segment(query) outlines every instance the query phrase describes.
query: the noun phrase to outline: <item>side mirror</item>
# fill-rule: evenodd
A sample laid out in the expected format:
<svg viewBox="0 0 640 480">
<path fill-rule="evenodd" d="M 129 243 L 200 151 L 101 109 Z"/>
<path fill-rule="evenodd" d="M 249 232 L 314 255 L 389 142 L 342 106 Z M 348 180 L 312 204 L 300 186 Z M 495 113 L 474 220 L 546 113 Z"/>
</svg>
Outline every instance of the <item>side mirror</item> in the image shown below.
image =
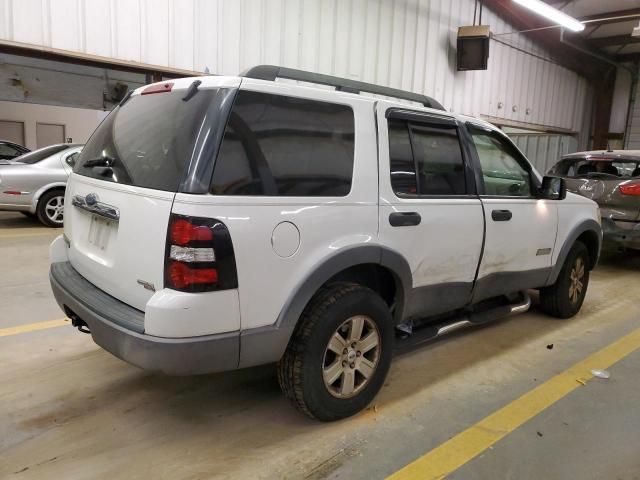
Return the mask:
<svg viewBox="0 0 640 480">
<path fill-rule="evenodd" d="M 553 200 L 562 200 L 566 198 L 566 183 L 564 178 L 551 176 L 544 176 L 542 181 L 542 185 L 540 189 L 540 198 L 544 199 Z"/>
<path fill-rule="evenodd" d="M 77 154 L 72 154 L 66 158 L 66 162 L 70 167 L 74 168 L 76 164 L 76 160 Z"/>
</svg>

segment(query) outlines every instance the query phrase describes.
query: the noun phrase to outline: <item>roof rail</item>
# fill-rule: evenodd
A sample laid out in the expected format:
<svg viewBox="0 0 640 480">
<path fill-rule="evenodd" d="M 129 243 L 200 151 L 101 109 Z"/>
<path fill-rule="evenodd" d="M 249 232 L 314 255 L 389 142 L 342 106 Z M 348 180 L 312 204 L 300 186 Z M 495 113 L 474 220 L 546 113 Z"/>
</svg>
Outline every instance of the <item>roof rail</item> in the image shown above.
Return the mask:
<svg viewBox="0 0 640 480">
<path fill-rule="evenodd" d="M 419 103 L 429 108 L 445 110 L 443 106 L 433 98 L 424 95 L 402 90 L 329 75 L 321 74 L 290 68 L 271 65 L 260 65 L 248 69 L 241 74 L 242 77 L 273 81 L 277 78 L 282 78 L 311 83 L 333 86 L 339 91 L 358 94 L 364 92 L 402 99 Z"/>
</svg>

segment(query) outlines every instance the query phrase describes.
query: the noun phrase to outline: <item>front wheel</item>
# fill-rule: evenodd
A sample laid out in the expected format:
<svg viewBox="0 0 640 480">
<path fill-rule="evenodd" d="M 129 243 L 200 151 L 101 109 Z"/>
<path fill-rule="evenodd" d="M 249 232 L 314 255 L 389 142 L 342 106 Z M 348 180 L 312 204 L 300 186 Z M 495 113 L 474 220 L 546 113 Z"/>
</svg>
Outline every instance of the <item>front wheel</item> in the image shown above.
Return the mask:
<svg viewBox="0 0 640 480">
<path fill-rule="evenodd" d="M 371 289 L 358 285 L 342 284 L 323 289 L 315 296 L 305 310 L 283 357 L 278 364 L 278 378 L 282 390 L 297 408 L 310 417 L 323 421 L 333 421 L 353 415 L 366 407 L 375 396 L 382 386 L 391 362 L 394 334 L 389 306 Z"/>
<path fill-rule="evenodd" d="M 540 289 L 540 307 L 543 312 L 558 318 L 569 318 L 577 314 L 583 303 L 589 283 L 589 255 L 586 247 L 581 241 L 576 241 L 569 253 L 554 285 Z"/>
</svg>

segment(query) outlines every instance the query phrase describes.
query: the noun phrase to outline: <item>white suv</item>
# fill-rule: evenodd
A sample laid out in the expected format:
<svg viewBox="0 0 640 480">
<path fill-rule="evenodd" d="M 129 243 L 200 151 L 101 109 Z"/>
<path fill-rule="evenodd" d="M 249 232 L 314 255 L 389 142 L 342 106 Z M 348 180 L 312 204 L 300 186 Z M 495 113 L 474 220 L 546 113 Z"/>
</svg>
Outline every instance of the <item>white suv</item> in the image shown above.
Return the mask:
<svg viewBox="0 0 640 480">
<path fill-rule="evenodd" d="M 463 326 L 486 322 L 530 307 L 527 289 L 539 289 L 541 308 L 555 317 L 571 317 L 580 309 L 602 240 L 596 203 L 565 192 L 563 179 L 540 176 L 506 136 L 485 121 L 447 113 L 435 100 L 421 95 L 323 75 L 263 65 L 236 77 L 184 78 L 143 87 L 130 94 L 97 128 L 78 160 L 66 188 L 64 235 L 52 242 L 50 280 L 57 301 L 76 327 L 90 332 L 95 342 L 121 359 L 146 369 L 179 375 L 208 373 L 277 362 L 281 387 L 299 409 L 318 420 L 332 420 L 352 415 L 366 406 L 380 389 L 389 367 L 395 343 L 424 341 Z M 276 77 L 321 84 L 322 88 L 275 81 Z M 360 92 L 403 98 L 405 102 L 362 96 Z"/>
</svg>

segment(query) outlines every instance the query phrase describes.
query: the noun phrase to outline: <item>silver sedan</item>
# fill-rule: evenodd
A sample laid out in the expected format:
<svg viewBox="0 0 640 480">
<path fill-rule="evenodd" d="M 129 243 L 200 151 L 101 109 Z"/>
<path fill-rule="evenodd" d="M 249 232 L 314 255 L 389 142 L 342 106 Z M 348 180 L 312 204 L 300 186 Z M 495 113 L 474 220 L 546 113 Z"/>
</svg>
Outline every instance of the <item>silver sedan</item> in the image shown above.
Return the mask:
<svg viewBox="0 0 640 480">
<path fill-rule="evenodd" d="M 35 216 L 44 224 L 51 227 L 59 227 L 63 226 L 64 206 L 64 195 L 67 179 L 72 170 L 76 158 L 83 146 L 75 144 L 58 144 L 42 148 L 16 158 L 12 161 L 0 165 L 0 210 L 19 211 L 28 216 Z"/>
</svg>

